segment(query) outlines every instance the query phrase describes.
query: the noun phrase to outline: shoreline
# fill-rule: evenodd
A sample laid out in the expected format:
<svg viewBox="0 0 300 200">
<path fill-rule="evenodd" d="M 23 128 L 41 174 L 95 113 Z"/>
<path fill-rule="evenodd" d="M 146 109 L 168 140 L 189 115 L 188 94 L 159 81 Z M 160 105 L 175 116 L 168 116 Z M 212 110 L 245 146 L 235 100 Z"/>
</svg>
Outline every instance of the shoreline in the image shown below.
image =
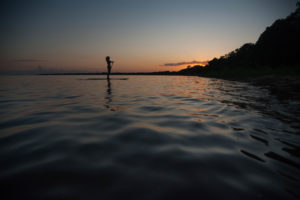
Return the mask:
<svg viewBox="0 0 300 200">
<path fill-rule="evenodd" d="M 237 78 L 239 77 L 213 76 L 201 76 L 199 77 L 214 78 L 226 80 L 242 82 L 246 82 L 252 85 L 258 86 L 267 89 L 280 100 L 291 100 L 300 101 L 300 77 L 298 76 L 292 76 L 284 75 L 286 76 L 272 75 L 261 75 L 263 76 L 251 77 L 243 77 Z"/>
<path fill-rule="evenodd" d="M 293 100 L 300 101 L 300 77 L 286 76 L 279 77 L 281 76 L 267 75 L 269 76 L 264 76 L 251 79 L 250 83 L 254 85 L 263 87 L 268 89 L 272 94 L 276 95 L 279 99 L 286 100 Z"/>
</svg>

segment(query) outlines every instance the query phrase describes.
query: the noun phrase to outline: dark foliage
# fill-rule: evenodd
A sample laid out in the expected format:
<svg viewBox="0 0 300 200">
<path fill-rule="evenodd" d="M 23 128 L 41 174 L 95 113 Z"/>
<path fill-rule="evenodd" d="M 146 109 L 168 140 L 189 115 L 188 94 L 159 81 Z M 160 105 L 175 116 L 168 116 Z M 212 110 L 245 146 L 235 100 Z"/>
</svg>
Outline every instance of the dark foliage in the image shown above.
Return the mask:
<svg viewBox="0 0 300 200">
<path fill-rule="evenodd" d="M 185 69 L 179 71 L 178 73 L 184 75 L 191 75 L 205 72 L 205 71 L 204 67 L 199 65 L 196 65 L 192 67 L 189 66 Z"/>
<path fill-rule="evenodd" d="M 249 43 L 245 44 L 241 47 L 219 58 L 215 58 L 209 62 L 209 63 L 205 68 L 197 66 L 187 68 L 178 72 L 182 74 L 202 74 L 206 72 L 217 71 L 235 70 L 240 68 L 244 68 L 254 70 L 258 70 L 264 67 L 268 67 L 274 69 L 289 67 L 290 68 L 300 68 L 300 4 L 298 1 L 297 5 L 297 9 L 286 18 L 284 19 L 280 19 L 276 21 L 262 33 L 255 44 Z"/>
</svg>

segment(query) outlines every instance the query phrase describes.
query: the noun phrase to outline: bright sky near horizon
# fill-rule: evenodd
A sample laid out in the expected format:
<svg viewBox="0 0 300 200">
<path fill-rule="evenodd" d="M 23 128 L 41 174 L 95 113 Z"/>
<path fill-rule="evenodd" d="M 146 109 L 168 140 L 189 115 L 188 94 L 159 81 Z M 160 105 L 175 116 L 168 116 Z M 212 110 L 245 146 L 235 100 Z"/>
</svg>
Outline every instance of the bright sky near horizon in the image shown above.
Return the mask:
<svg viewBox="0 0 300 200">
<path fill-rule="evenodd" d="M 296 9 L 296 0 L 164 0 L 39 0 L 2 0 L 0 4 L 1 29 L 0 36 L 0 71 L 7 70 L 14 70 L 19 71 L 40 69 L 47 70 L 62 70 L 69 71 L 78 70 L 84 72 L 101 72 L 106 71 L 105 57 L 109 55 L 115 62 L 112 72 L 139 72 L 162 71 L 168 70 L 173 71 L 181 69 L 193 61 L 204 61 L 221 56 L 249 42 L 256 42 L 260 34 L 277 19 L 284 18 Z"/>
</svg>

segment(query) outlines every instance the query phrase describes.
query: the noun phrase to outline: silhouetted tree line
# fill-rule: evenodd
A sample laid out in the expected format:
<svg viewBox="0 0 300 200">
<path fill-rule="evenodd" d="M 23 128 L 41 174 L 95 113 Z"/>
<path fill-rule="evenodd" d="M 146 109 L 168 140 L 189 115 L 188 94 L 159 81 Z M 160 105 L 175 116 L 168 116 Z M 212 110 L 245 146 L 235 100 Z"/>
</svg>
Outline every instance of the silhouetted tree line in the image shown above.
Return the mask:
<svg viewBox="0 0 300 200">
<path fill-rule="evenodd" d="M 209 62 L 206 67 L 198 66 L 198 65 L 181 70 L 179 73 L 184 74 L 201 74 L 210 71 L 217 71 L 218 69 L 227 70 L 235 69 L 240 67 L 258 69 L 262 67 L 278 68 L 291 67 L 300 67 L 300 2 L 298 2 L 296 10 L 284 19 L 277 20 L 261 34 L 256 43 L 248 43 L 233 51 L 219 58 L 215 58 Z"/>
</svg>

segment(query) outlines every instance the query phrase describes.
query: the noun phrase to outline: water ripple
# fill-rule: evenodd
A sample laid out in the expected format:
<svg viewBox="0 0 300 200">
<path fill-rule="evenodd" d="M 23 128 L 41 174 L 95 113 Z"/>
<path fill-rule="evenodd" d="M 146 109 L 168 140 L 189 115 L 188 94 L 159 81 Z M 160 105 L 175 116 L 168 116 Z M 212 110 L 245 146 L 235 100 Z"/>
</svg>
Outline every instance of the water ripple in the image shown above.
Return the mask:
<svg viewBox="0 0 300 200">
<path fill-rule="evenodd" d="M 75 76 L 10 76 L 1 78 L 0 93 L 0 186 L 10 199 L 119 199 L 125 197 L 131 199 L 225 199 L 298 199 L 300 195 L 299 191 L 300 147 L 299 132 L 300 128 L 299 113 L 295 111 L 296 102 L 282 102 L 265 90 L 244 83 L 196 77 L 131 76 L 116 78 L 107 81 L 105 77 L 93 76 L 83 76 L 79 79 Z"/>
</svg>

